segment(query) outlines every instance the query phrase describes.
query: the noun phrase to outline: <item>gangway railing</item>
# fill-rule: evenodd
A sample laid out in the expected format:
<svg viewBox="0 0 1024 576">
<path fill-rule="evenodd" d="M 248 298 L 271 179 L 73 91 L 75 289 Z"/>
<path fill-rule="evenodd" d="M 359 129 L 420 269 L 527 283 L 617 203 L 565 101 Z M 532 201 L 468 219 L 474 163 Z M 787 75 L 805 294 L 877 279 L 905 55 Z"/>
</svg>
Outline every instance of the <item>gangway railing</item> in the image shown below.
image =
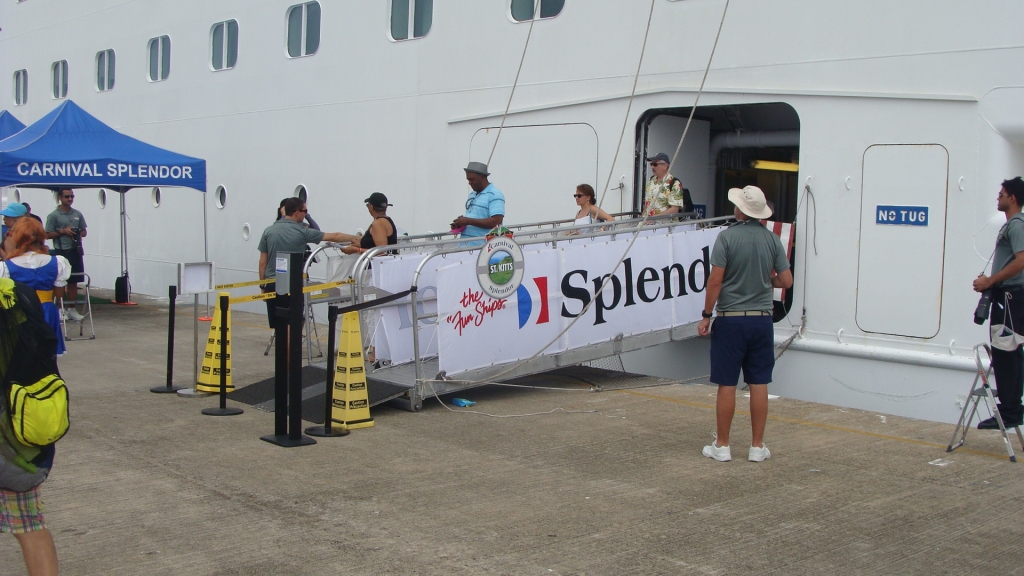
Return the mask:
<svg viewBox="0 0 1024 576">
<path fill-rule="evenodd" d="M 459 373 L 456 380 L 439 370 L 438 356 L 424 356 L 420 333 L 420 324 L 438 318 L 438 313 L 427 313 L 422 305 L 437 298 L 424 298 L 417 288 L 424 269 L 433 258 L 479 250 L 484 238 L 446 238 L 434 234 L 415 237 L 415 241 L 371 248 L 360 255 L 353 269 L 352 301 L 356 303 L 386 295 L 363 281 L 376 255 L 392 250 L 402 254 L 418 253 L 423 256 L 410 280 L 410 300 L 391 302 L 384 306 L 409 306 L 412 328 L 413 361 L 392 365 L 379 362 L 372 366 L 368 378 L 380 380 L 404 390 L 400 399 L 407 409 L 415 411 L 421 407 L 424 398 L 481 385 L 494 378 L 508 379 L 590 361 L 673 341 L 695 337 L 698 322 L 626 336 L 620 334 L 611 340 L 549 354 L 541 354 L 528 360 L 489 366 Z M 564 220 L 505 227 L 516 230 L 515 239 L 520 246 L 541 245 L 556 246 L 560 243 L 599 238 L 615 239 L 646 231 L 669 233 L 680 227 L 697 229 L 718 226 L 735 219 L 731 216 L 690 220 L 695 214 L 673 214 L 645 218 L 628 218 L 590 224 L 564 225 L 573 222 Z"/>
<path fill-rule="evenodd" d="M 504 225 L 508 229 L 514 233 L 518 233 L 533 230 L 553 229 L 560 228 L 567 231 L 569 225 L 575 222 L 574 218 L 555 220 Z M 412 235 L 399 236 L 398 239 L 399 244 L 427 242 L 434 240 L 450 240 L 458 237 L 458 235 L 450 231 L 445 232 L 441 232 Z M 637 217 L 637 212 L 622 212 L 618 213 L 608 214 L 614 218 L 620 218 L 626 216 L 633 218 Z M 680 214 L 674 214 L 675 218 L 681 216 Z"/>
</svg>

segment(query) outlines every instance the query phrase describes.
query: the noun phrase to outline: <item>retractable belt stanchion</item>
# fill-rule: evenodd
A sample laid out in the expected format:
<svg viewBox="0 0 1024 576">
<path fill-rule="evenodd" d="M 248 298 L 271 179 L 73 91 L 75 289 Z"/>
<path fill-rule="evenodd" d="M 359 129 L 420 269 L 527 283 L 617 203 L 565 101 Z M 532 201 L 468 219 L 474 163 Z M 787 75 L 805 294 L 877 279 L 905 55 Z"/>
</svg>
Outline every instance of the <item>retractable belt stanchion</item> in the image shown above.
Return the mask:
<svg viewBox="0 0 1024 576">
<path fill-rule="evenodd" d="M 177 286 L 169 286 L 169 310 L 168 335 L 166 386 L 156 386 L 149 390 L 154 393 L 174 393 L 181 389 L 181 387 L 173 386 L 173 360 L 174 342 L 175 320 L 175 308 L 177 293 Z"/>
<path fill-rule="evenodd" d="M 307 435 L 319 437 L 338 437 L 347 435 L 351 432 L 346 428 L 333 428 L 332 423 L 333 396 L 336 368 L 336 348 L 337 342 L 336 333 L 338 314 L 338 306 L 333 304 L 328 307 L 328 343 L 324 425 L 308 427 L 305 431 Z"/>
<path fill-rule="evenodd" d="M 201 414 L 215 416 L 229 416 L 242 414 L 244 410 L 234 407 L 230 408 L 226 407 L 228 367 L 228 345 L 230 337 L 228 323 L 229 296 L 224 292 L 219 296 L 220 310 L 220 332 L 219 336 L 220 374 L 219 407 L 202 409 Z"/>
<path fill-rule="evenodd" d="M 277 320 L 275 387 L 275 435 L 260 437 L 266 441 L 284 447 L 293 447 L 316 444 L 316 440 L 302 434 L 301 423 L 302 393 L 302 348 L 301 333 L 305 310 L 304 301 L 302 271 L 304 260 L 304 253 L 289 253 L 285 257 L 275 256 L 275 266 L 280 266 L 287 257 L 289 306 L 287 309 L 276 308 L 275 320 Z M 282 329 L 284 323 L 279 320 L 285 315 L 288 319 L 287 337 Z M 285 372 L 287 376 L 287 385 L 283 386 Z M 288 350 L 283 360 L 282 357 L 285 346 Z M 277 269 L 278 281 L 281 276 L 281 271 Z M 281 369 L 287 364 L 287 370 Z"/>
</svg>

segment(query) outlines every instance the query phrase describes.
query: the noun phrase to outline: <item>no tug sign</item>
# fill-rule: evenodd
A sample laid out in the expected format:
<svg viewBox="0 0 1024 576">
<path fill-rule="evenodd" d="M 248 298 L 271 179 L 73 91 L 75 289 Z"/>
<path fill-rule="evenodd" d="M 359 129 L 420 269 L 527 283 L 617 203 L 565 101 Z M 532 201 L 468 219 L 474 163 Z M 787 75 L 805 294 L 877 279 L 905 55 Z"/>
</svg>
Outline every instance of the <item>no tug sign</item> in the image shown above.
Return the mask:
<svg viewBox="0 0 1024 576">
<path fill-rule="evenodd" d="M 522 250 L 510 235 L 488 237 L 479 254 L 477 264 L 477 274 L 479 283 L 483 292 L 494 299 L 505 299 L 516 293 L 521 283 L 524 271 L 524 260 Z"/>
</svg>

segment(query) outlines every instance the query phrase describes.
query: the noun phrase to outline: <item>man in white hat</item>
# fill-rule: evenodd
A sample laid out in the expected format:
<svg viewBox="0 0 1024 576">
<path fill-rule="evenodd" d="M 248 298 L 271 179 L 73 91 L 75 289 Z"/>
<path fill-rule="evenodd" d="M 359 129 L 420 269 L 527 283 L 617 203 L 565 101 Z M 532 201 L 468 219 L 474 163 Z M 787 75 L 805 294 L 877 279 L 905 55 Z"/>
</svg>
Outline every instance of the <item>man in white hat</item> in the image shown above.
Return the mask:
<svg viewBox="0 0 1024 576">
<path fill-rule="evenodd" d="M 747 459 L 759 463 L 771 456 L 763 441 L 768 409 L 768 385 L 771 381 L 775 361 L 772 294 L 773 288 L 790 288 L 793 282 L 792 273 L 780 238 L 765 228 L 761 221 L 772 214 L 762 191 L 753 185 L 742 189 L 732 188 L 728 193 L 737 222 L 719 235 L 712 251 L 710 262 L 712 267 L 707 284 L 704 309 L 698 331 L 701 336 L 711 335 L 711 382 L 719 386 L 716 404 L 717 433 L 715 441 L 702 449 L 705 456 L 722 462 L 731 460 L 729 437 L 736 399 L 736 386 L 742 368 L 745 383 L 749 384 L 752 440 Z M 717 306 L 717 315 L 711 331 L 711 319 Z"/>
</svg>

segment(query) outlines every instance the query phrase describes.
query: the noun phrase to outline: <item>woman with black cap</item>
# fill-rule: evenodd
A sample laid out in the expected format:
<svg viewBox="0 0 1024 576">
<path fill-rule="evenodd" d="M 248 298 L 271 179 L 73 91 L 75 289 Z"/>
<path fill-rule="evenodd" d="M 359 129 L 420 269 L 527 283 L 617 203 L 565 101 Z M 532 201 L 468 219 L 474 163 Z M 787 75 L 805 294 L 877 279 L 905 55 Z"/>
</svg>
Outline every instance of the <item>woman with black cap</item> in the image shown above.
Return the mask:
<svg viewBox="0 0 1024 576">
<path fill-rule="evenodd" d="M 376 246 L 393 245 L 397 244 L 397 230 L 392 219 L 386 215 L 387 207 L 393 205 L 388 203 L 387 197 L 382 193 L 374 192 L 364 201 L 373 220 L 366 233 L 360 236 L 343 234 L 343 240 L 352 243 L 341 250 L 349 255 L 363 252 Z M 394 253 L 390 251 L 386 253 Z"/>
</svg>

